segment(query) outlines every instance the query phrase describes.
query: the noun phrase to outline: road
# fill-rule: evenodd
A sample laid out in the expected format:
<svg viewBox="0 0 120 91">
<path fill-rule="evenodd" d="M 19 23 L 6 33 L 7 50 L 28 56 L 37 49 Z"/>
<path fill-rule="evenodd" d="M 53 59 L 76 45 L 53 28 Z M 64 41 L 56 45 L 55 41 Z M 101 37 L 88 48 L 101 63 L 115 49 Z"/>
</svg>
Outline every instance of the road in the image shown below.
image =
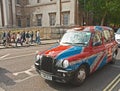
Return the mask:
<svg viewBox="0 0 120 91">
<path fill-rule="evenodd" d="M 120 54 L 120 50 L 119 48 L 119 53 L 117 56 L 118 62 L 117 60 L 116 64 L 108 64 L 106 65 L 101 69 L 95 72 L 94 74 L 90 75 L 82 85 L 78 87 L 73 86 L 70 84 L 64 84 L 47 81 L 40 77 L 37 72 L 36 73 L 33 63 L 34 65 L 35 57 L 35 53 L 37 50 L 42 51 L 48 48 L 54 44 L 50 44 L 48 45 L 44 45 L 28 47 L 24 47 L 5 49 L 0 49 L 0 91 L 120 91 Z"/>
</svg>

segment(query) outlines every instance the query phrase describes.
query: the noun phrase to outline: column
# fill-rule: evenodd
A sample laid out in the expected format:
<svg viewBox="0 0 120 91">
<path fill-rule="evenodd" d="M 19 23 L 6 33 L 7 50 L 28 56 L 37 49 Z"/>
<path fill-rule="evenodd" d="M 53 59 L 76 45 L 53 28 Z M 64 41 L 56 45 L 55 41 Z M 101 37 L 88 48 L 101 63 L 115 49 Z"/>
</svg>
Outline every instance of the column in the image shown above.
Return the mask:
<svg viewBox="0 0 120 91">
<path fill-rule="evenodd" d="M 4 27 L 7 27 L 9 25 L 8 22 L 8 18 L 9 14 L 8 9 L 9 11 L 8 7 L 8 3 L 7 0 L 2 0 L 3 9 L 4 21 Z"/>
<path fill-rule="evenodd" d="M 75 25 L 75 13 L 76 15 L 75 11 L 76 7 L 75 9 L 76 5 L 76 0 L 71 0 L 70 2 L 70 6 L 73 6 L 71 7 L 70 8 L 70 25 Z"/>
<path fill-rule="evenodd" d="M 2 12 L 1 1 L 0 2 L 0 29 L 2 26 Z"/>
<path fill-rule="evenodd" d="M 56 14 L 57 12 L 56 17 L 56 25 L 61 25 L 61 0 L 55 0 L 57 1 L 56 5 L 57 4 Z"/>
<path fill-rule="evenodd" d="M 12 2 L 12 11 L 13 23 L 13 27 L 16 27 L 16 14 L 15 5 L 15 3 L 16 5 L 15 0 L 11 0 Z"/>
</svg>

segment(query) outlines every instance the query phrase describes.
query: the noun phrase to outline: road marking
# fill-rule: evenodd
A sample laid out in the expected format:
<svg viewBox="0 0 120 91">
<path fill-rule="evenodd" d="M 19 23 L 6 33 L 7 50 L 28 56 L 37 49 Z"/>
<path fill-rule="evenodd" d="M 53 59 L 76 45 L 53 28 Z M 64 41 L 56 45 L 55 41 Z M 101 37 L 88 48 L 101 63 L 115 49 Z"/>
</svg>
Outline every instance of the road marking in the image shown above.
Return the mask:
<svg viewBox="0 0 120 91">
<path fill-rule="evenodd" d="M 33 77 L 39 76 L 39 74 L 34 74 L 34 75 L 24 78 L 26 79 L 19 80 L 15 80 L 16 83 L 20 83 Z"/>
<path fill-rule="evenodd" d="M 111 65 L 112 67 L 119 68 L 120 70 L 120 66 L 116 65 Z"/>
<path fill-rule="evenodd" d="M 120 74 L 109 84 L 108 85 L 103 91 L 112 91 L 112 89 L 114 89 L 116 85 L 120 82 Z"/>
<path fill-rule="evenodd" d="M 11 57 L 5 58 L 2 60 L 5 60 L 17 58 L 29 56 L 34 54 L 36 53 L 29 53 L 31 54 L 22 55 Z"/>
<path fill-rule="evenodd" d="M 0 59 L 2 59 L 10 55 L 11 54 L 8 54 L 1 56 Z"/>
<path fill-rule="evenodd" d="M 25 73 L 29 75 L 33 75 L 33 73 L 29 72 L 35 70 L 35 68 L 31 66 L 33 68 L 31 68 L 27 70 L 14 73 L 12 74 L 15 76 L 19 75 L 20 74 Z"/>
<path fill-rule="evenodd" d="M 29 76 L 23 79 L 15 80 L 16 83 L 18 83 L 22 82 L 31 78 L 39 75 L 40 74 L 35 74 L 29 71 L 34 71 L 35 69 L 34 65 L 32 65 L 30 69 L 24 71 L 13 73 L 14 76 L 19 76 L 17 75 L 25 73 L 29 75 Z"/>
</svg>

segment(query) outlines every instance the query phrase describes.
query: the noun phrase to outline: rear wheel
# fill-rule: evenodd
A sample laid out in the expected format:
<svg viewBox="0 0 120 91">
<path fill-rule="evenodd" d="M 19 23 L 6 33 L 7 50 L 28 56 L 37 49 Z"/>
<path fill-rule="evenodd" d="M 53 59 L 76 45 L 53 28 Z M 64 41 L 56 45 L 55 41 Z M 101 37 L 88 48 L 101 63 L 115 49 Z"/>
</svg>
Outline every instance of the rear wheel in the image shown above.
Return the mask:
<svg viewBox="0 0 120 91">
<path fill-rule="evenodd" d="M 115 64 L 116 60 L 117 53 L 116 55 L 115 51 L 112 56 L 112 59 L 110 63 L 113 64 Z"/>
<path fill-rule="evenodd" d="M 82 83 L 83 83 L 86 78 L 87 74 L 87 69 L 85 65 L 82 65 L 79 69 L 75 75 L 75 78 L 73 80 L 73 84 L 77 86 L 78 86 Z"/>
</svg>

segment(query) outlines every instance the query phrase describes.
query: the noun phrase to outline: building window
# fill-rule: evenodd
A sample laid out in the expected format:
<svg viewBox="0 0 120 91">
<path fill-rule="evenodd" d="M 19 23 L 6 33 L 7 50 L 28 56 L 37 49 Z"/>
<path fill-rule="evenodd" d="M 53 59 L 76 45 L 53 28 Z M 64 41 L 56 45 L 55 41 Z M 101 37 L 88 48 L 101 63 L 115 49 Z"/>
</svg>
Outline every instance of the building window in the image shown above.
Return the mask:
<svg viewBox="0 0 120 91">
<path fill-rule="evenodd" d="M 37 0 L 37 3 L 40 3 L 40 0 Z"/>
<path fill-rule="evenodd" d="M 16 4 L 20 4 L 20 0 L 16 0 Z"/>
<path fill-rule="evenodd" d="M 54 26 L 56 22 L 56 13 L 50 13 L 49 16 L 49 22 L 50 26 Z"/>
<path fill-rule="evenodd" d="M 42 14 L 38 14 L 37 16 L 36 14 L 37 22 L 37 26 L 42 26 Z"/>
<path fill-rule="evenodd" d="M 30 27 L 30 18 L 27 18 L 27 27 Z"/>
<path fill-rule="evenodd" d="M 21 27 L 21 20 L 22 19 L 18 18 L 18 27 Z"/>
<path fill-rule="evenodd" d="M 62 19 L 61 17 L 62 21 L 62 24 L 65 25 L 69 25 L 70 16 L 70 12 L 66 12 L 62 13 Z"/>
</svg>

